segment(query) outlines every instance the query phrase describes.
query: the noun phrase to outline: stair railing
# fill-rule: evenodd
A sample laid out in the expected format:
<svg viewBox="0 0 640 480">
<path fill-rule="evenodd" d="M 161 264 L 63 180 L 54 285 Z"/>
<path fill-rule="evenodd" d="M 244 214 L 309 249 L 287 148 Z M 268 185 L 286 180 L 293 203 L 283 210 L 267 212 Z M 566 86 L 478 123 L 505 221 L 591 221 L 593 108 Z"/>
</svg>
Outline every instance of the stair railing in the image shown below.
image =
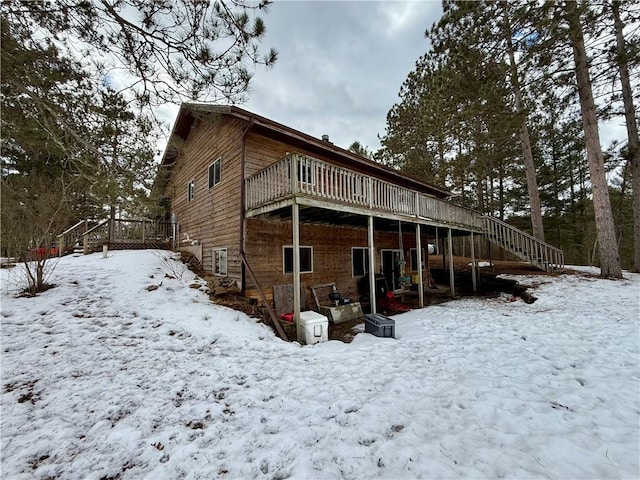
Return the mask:
<svg viewBox="0 0 640 480">
<path fill-rule="evenodd" d="M 91 246 L 100 243 L 109 242 L 109 218 L 99 223 L 95 226 L 85 232 L 82 237 L 83 239 L 83 248 L 84 254 L 88 254 Z"/>
<path fill-rule="evenodd" d="M 511 253 L 545 271 L 550 272 L 564 269 L 564 255 L 562 250 L 538 239 L 507 223 L 491 216 L 483 216 L 485 233 L 486 237 L 492 242 L 500 246 Z"/>
<path fill-rule="evenodd" d="M 58 255 L 61 256 L 65 254 L 67 250 L 79 242 L 82 237 L 83 233 L 87 231 L 88 225 L 88 220 L 81 220 L 57 236 L 56 242 L 58 249 Z"/>
</svg>

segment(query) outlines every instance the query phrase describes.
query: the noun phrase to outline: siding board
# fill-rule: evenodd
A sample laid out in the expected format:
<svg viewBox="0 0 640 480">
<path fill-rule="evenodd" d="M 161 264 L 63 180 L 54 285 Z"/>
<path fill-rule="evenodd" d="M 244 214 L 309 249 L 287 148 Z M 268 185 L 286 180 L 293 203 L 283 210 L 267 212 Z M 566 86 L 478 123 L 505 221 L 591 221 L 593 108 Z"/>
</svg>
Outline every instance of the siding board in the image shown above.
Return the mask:
<svg viewBox="0 0 640 480">
<path fill-rule="evenodd" d="M 199 242 L 203 247 L 203 268 L 208 271 L 212 271 L 212 248 L 217 247 L 228 249 L 228 276 L 238 279 L 242 278 L 239 254 L 240 229 L 239 225 L 240 203 L 240 186 L 243 179 L 241 168 L 241 156 L 243 123 L 237 119 L 230 120 L 220 116 L 205 116 L 189 134 L 176 164 L 171 173 L 166 191 L 171 198 L 172 212 L 177 214 L 180 231 L 179 244 L 186 245 L 186 237 Z M 221 182 L 210 189 L 208 187 L 208 168 L 217 158 L 221 158 Z M 194 199 L 187 201 L 187 185 L 191 180 L 195 181 Z"/>
<path fill-rule="evenodd" d="M 268 166 L 282 159 L 288 153 L 298 153 L 336 164 L 335 160 L 331 160 L 330 158 L 319 153 L 292 146 L 285 143 L 262 136 L 254 132 L 250 132 L 246 138 L 246 176 L 251 175 Z M 359 169 L 349 166 L 350 170 L 356 171 L 362 173 L 371 174 L 363 169 Z"/>
<path fill-rule="evenodd" d="M 301 273 L 301 280 L 308 288 L 313 285 L 331 282 L 335 282 L 340 293 L 355 300 L 359 299 L 358 282 L 361 277 L 352 277 L 351 247 L 367 247 L 367 229 L 350 227 L 309 224 L 300 224 L 300 246 L 313 246 L 313 273 Z M 247 235 L 245 241 L 245 251 L 258 281 L 269 297 L 273 285 L 289 284 L 293 282 L 292 275 L 283 275 L 282 245 L 292 245 L 292 226 L 290 221 L 252 218 L 247 220 Z M 376 268 L 380 269 L 379 255 L 380 249 L 398 249 L 398 234 L 386 232 L 375 232 L 374 241 L 376 248 Z M 255 285 L 247 278 L 246 283 L 246 296 L 257 296 Z"/>
</svg>

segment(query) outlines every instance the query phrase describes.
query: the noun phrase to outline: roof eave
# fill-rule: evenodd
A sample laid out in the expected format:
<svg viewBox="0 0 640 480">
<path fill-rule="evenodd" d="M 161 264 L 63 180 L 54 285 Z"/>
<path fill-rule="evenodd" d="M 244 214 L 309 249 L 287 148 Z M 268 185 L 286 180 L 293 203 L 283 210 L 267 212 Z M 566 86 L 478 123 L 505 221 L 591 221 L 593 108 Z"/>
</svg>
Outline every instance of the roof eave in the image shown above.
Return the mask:
<svg viewBox="0 0 640 480">
<path fill-rule="evenodd" d="M 262 116 L 235 106 L 227 105 L 215 105 L 203 103 L 187 103 L 181 105 L 162 157 L 160 167 L 168 167 L 170 161 L 177 158 L 178 151 L 175 145 L 177 136 L 185 141 L 195 118 L 194 113 L 211 113 L 223 115 L 229 115 L 251 123 L 251 129 L 259 127 L 297 140 L 325 151 L 346 159 L 367 169 L 371 169 L 391 176 L 406 184 L 412 184 L 439 196 L 443 198 L 448 198 L 452 196 L 452 192 L 405 175 L 391 168 L 361 156 L 321 139 L 312 136 Z"/>
</svg>

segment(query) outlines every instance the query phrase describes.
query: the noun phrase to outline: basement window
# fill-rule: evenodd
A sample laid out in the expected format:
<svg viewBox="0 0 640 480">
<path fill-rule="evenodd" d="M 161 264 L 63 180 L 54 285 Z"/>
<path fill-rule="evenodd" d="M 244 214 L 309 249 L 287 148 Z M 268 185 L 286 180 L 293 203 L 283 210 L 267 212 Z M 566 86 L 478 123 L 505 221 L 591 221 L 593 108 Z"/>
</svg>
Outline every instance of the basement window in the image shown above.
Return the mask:
<svg viewBox="0 0 640 480">
<path fill-rule="evenodd" d="M 213 269 L 214 275 L 219 276 L 227 276 L 227 248 L 213 248 Z"/>
<path fill-rule="evenodd" d="M 352 247 L 352 276 L 354 277 L 363 276 L 368 274 L 369 266 L 369 249 L 360 247 Z"/>
<path fill-rule="evenodd" d="M 313 248 L 310 246 L 302 246 L 299 248 L 300 254 L 300 273 L 313 273 Z M 283 246 L 283 274 L 293 274 L 293 246 Z"/>
<path fill-rule="evenodd" d="M 209 189 L 220 183 L 221 179 L 221 159 L 220 157 L 214 161 L 208 168 L 208 185 Z"/>
</svg>

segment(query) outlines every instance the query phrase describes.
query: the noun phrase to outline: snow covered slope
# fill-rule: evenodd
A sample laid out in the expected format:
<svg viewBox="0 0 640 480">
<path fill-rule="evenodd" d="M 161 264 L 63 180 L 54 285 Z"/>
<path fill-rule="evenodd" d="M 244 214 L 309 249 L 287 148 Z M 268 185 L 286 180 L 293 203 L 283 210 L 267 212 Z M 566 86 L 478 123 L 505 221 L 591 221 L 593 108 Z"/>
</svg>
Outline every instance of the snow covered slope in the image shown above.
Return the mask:
<svg viewBox="0 0 640 480">
<path fill-rule="evenodd" d="M 462 299 L 395 316 L 397 339 L 382 339 L 361 332 L 350 345 L 335 341 L 306 347 L 280 341 L 270 329 L 243 314 L 211 303 L 203 291 L 188 286 L 199 281 L 163 251 L 119 251 L 108 254 L 61 258 L 56 270 L 56 287 L 35 298 L 15 298 L 10 277 L 18 271 L 2 269 L 1 340 L 1 469 L 2 479 L 85 478 L 89 479 L 310 478 L 317 479 L 433 478 L 640 478 L 640 327 L 640 275 L 626 274 L 623 281 L 608 281 L 585 276 L 517 277 L 522 283 L 539 285 L 533 292 L 540 300 L 530 305 L 506 297 Z"/>
</svg>

